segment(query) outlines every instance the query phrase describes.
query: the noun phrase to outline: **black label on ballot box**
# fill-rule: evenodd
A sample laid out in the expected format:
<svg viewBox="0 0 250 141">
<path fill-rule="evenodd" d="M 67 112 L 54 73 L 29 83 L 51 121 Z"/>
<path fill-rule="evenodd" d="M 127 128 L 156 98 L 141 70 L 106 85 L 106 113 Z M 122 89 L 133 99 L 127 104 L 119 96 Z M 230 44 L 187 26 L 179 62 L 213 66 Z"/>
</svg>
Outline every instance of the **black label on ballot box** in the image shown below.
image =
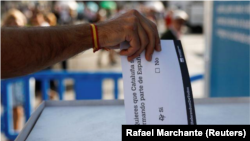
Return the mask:
<svg viewBox="0 0 250 141">
<path fill-rule="evenodd" d="M 174 41 L 172 40 L 161 40 L 162 52 L 154 52 L 151 62 L 146 61 L 145 56 L 145 52 L 129 63 L 126 56 L 121 56 L 124 88 L 125 109 L 126 113 L 126 118 L 127 124 L 143 125 L 150 124 L 182 124 L 195 125 L 196 123 L 195 111 L 190 80 L 185 58 L 181 43 L 179 40 Z M 121 45 L 121 49 L 127 48 L 129 46 L 128 43 L 124 43 Z"/>
</svg>

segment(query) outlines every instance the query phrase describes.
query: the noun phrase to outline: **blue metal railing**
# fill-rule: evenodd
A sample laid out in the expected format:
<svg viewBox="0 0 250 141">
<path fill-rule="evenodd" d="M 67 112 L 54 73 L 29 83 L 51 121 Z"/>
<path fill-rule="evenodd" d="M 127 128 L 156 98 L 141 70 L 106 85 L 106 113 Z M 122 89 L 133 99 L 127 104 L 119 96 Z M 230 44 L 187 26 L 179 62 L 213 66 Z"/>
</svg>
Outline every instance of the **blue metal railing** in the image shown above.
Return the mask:
<svg viewBox="0 0 250 141">
<path fill-rule="evenodd" d="M 114 72 L 96 72 L 92 73 L 88 72 L 77 72 L 55 71 L 45 71 L 33 74 L 22 77 L 11 79 L 1 80 L 1 100 L 3 108 L 3 112 L 1 116 L 2 123 L 1 130 L 9 140 L 14 140 L 18 134 L 18 133 L 13 130 L 12 121 L 12 108 L 11 103 L 12 99 L 12 95 L 10 87 L 11 83 L 18 81 L 22 81 L 24 85 L 23 86 L 23 92 L 25 101 L 23 107 L 24 105 L 24 110 L 25 120 L 27 121 L 31 115 L 32 111 L 32 97 L 30 87 L 30 79 L 33 78 L 42 82 L 41 84 L 42 98 L 44 100 L 48 100 L 48 96 L 49 84 L 50 80 L 57 81 L 57 90 L 60 100 L 63 100 L 65 89 L 64 83 L 63 83 L 65 79 L 73 79 L 75 83 L 74 82 L 75 99 L 79 100 L 84 99 L 102 99 L 102 83 L 104 79 L 113 79 L 114 83 L 114 98 L 118 100 L 118 93 L 119 95 L 118 86 L 118 80 L 122 78 L 122 74 Z M 191 81 L 195 81 L 203 78 L 203 75 L 197 75 L 192 77 L 191 76 Z"/>
</svg>

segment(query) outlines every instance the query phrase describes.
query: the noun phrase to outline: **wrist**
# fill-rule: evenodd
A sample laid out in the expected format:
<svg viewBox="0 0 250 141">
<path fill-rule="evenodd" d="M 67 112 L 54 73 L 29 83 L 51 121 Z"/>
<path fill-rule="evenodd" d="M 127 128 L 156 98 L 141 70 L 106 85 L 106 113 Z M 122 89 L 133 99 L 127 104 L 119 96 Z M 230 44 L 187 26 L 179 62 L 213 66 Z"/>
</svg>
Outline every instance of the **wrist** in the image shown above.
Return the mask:
<svg viewBox="0 0 250 141">
<path fill-rule="evenodd" d="M 98 30 L 97 32 L 98 32 L 99 43 L 100 47 L 107 47 L 107 36 L 104 25 L 103 23 L 97 23 L 99 24 L 95 24 Z"/>
</svg>

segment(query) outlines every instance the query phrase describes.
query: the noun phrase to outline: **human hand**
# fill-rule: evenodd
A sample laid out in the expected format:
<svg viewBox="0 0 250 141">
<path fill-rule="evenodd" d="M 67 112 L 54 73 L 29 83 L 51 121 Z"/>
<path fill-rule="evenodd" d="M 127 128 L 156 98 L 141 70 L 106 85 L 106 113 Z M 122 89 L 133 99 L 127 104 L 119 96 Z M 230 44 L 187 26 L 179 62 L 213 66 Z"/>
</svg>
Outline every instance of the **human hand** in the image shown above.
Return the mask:
<svg viewBox="0 0 250 141">
<path fill-rule="evenodd" d="M 131 10 L 127 12 L 114 18 L 104 22 L 96 24 L 97 28 L 98 28 L 99 38 L 99 42 L 101 47 L 110 48 L 118 47 L 122 42 L 127 41 L 130 43 L 130 48 L 126 49 L 120 51 L 120 55 L 124 55 L 128 56 L 128 61 L 130 61 L 137 57 L 145 50 L 145 54 L 146 60 L 151 61 L 154 50 L 159 51 L 161 51 L 160 39 L 158 33 L 156 25 L 151 21 L 147 19 L 143 16 L 136 10 Z"/>
</svg>

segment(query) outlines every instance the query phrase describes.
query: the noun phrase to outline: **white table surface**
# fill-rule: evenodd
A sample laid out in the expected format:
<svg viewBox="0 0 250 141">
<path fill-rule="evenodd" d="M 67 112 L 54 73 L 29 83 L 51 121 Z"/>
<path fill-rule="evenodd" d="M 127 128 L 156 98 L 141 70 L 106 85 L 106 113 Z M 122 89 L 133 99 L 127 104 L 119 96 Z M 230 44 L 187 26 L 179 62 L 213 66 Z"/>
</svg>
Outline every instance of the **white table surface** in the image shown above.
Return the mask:
<svg viewBox="0 0 250 141">
<path fill-rule="evenodd" d="M 101 140 L 116 141 L 121 140 L 121 125 L 125 123 L 125 111 L 122 99 L 117 101 L 109 101 L 107 105 L 105 105 L 105 101 L 92 101 L 95 103 L 93 104 L 81 106 L 79 102 L 73 106 L 66 106 L 74 101 L 69 102 L 61 101 L 50 101 L 48 102 L 50 106 L 45 107 L 39 118 L 34 126 L 27 139 L 27 141 L 84 141 L 82 140 L 91 141 L 97 141 Z M 217 99 L 195 99 L 195 108 L 196 112 L 197 124 L 250 124 L 250 111 L 249 98 L 227 98 L 225 99 L 221 98 Z M 112 102 L 117 103 L 112 106 Z M 102 103 L 102 104 L 98 106 L 98 103 Z"/>
</svg>

